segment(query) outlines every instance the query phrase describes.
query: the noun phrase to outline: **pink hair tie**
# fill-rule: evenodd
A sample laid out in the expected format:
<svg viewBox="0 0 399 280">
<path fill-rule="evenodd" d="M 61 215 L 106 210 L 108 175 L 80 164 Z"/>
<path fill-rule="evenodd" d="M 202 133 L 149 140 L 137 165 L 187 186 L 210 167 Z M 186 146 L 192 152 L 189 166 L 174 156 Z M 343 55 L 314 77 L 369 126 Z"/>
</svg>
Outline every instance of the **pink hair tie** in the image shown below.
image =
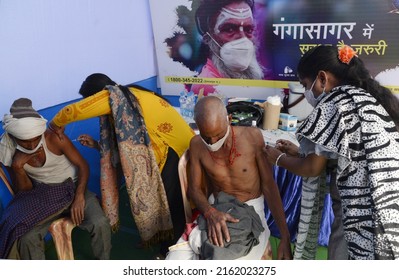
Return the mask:
<svg viewBox="0 0 399 280">
<path fill-rule="evenodd" d="M 338 57 L 341 62 L 347 64 L 349 64 L 353 57 L 356 56 L 357 58 L 357 54 L 353 49 L 353 48 L 347 45 L 343 45 L 343 46 L 339 48 L 338 53 Z"/>
</svg>

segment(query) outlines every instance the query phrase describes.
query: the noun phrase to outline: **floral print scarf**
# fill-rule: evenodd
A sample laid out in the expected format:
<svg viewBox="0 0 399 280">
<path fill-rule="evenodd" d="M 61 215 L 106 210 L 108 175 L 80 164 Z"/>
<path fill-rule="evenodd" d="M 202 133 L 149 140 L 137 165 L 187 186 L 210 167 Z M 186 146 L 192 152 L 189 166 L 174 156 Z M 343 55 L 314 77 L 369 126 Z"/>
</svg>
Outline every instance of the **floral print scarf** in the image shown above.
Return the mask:
<svg viewBox="0 0 399 280">
<path fill-rule="evenodd" d="M 111 114 L 100 118 L 101 136 L 100 142 L 101 150 L 101 184 L 102 206 L 111 223 L 113 230 L 117 230 L 119 223 L 119 191 L 117 186 L 116 165 L 120 162 L 125 180 L 133 217 L 143 242 L 146 245 L 154 244 L 171 237 L 173 228 L 168 204 L 165 191 L 160 172 L 145 124 L 139 104 L 134 94 L 126 94 L 117 86 L 109 86 Z"/>
</svg>

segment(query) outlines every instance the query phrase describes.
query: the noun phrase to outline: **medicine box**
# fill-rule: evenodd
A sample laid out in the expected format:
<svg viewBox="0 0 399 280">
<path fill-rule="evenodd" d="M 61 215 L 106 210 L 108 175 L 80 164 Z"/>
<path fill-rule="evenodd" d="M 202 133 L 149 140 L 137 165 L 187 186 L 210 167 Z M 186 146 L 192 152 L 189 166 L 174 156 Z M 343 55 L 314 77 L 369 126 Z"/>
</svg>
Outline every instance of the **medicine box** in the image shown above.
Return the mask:
<svg viewBox="0 0 399 280">
<path fill-rule="evenodd" d="M 297 126 L 297 120 L 298 120 L 296 116 L 285 113 L 280 113 L 279 124 L 278 128 L 285 131 L 295 131 Z"/>
</svg>

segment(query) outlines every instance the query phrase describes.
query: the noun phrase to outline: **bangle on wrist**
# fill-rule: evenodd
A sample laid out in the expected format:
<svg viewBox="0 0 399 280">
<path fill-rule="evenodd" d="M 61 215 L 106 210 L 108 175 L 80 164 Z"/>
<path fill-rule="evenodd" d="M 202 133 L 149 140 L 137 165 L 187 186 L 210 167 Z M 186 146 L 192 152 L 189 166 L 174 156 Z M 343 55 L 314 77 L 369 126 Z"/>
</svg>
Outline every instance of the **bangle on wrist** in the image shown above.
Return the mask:
<svg viewBox="0 0 399 280">
<path fill-rule="evenodd" d="M 278 165 L 278 163 L 281 157 L 286 155 L 286 153 L 281 153 L 277 158 L 275 164 L 277 167 Z"/>
<path fill-rule="evenodd" d="M 210 216 L 212 212 L 216 211 L 217 210 L 213 207 L 209 207 L 204 213 L 205 214 L 203 214 L 206 219 L 208 219 Z"/>
</svg>

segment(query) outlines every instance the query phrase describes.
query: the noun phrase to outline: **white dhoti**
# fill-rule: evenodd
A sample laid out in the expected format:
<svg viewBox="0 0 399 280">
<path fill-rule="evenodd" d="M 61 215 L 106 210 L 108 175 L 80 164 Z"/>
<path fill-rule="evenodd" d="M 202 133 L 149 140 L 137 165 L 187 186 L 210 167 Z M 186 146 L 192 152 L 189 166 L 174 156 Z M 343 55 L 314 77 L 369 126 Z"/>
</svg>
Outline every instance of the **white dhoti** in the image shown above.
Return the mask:
<svg viewBox="0 0 399 280">
<path fill-rule="evenodd" d="M 166 260 L 196 260 L 200 259 L 200 249 L 202 244 L 201 235 L 201 229 L 200 231 L 197 225 L 191 232 L 188 237 L 187 241 L 182 237 L 178 240 L 176 244 L 170 247 L 167 255 Z M 259 239 L 259 244 L 253 247 L 249 253 L 245 256 L 236 259 L 239 260 L 260 260 L 265 253 L 269 240 L 270 235 L 270 231 L 267 225 L 265 216 L 264 207 L 264 196 L 262 196 L 245 202 L 248 206 L 253 206 L 261 221 L 264 228 L 264 231 L 260 234 Z M 211 195 L 208 200 L 211 205 L 214 201 L 213 195 Z M 196 225 L 197 220 L 193 221 Z"/>
</svg>

